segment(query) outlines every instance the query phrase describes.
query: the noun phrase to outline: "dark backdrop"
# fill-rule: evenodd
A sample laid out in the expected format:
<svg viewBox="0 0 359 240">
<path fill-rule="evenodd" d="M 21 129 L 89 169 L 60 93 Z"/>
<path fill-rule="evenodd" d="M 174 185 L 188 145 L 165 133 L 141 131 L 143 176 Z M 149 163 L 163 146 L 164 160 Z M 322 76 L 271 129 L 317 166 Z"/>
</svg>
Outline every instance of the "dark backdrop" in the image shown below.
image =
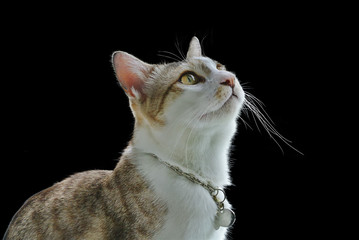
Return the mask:
<svg viewBox="0 0 359 240">
<path fill-rule="evenodd" d="M 3 51 L 6 55 L 3 84 L 9 84 L 4 90 L 4 130 L 7 134 L 3 152 L 8 153 L 2 161 L 2 201 L 0 234 L 4 232 L 12 216 L 31 195 L 77 172 L 93 169 L 113 169 L 121 152 L 131 137 L 133 121 L 126 96 L 117 84 L 110 62 L 112 52 L 118 50 L 126 51 L 150 63 L 157 63 L 166 59 L 157 55 L 162 50 L 177 53 L 176 44 L 186 53 L 190 38 L 195 35 L 201 40 L 206 55 L 223 63 L 250 87 L 249 91 L 263 101 L 279 132 L 293 142 L 293 146 L 303 152 L 304 157 L 276 139 L 282 147 L 283 152 L 262 128 L 258 131 L 253 119 L 242 116 L 253 129 L 247 128 L 240 122 L 231 157 L 233 165 L 231 173 L 235 185 L 228 190 L 228 198 L 236 210 L 237 218 L 231 239 L 259 239 L 265 237 L 273 237 L 277 239 L 291 239 L 309 236 L 309 232 L 316 227 L 317 212 L 313 211 L 313 193 L 311 153 L 310 143 L 316 142 L 315 136 L 308 137 L 309 126 L 308 107 L 309 89 L 316 75 L 312 72 L 318 49 L 318 23 L 312 21 L 311 11 L 298 6 L 262 6 L 237 6 L 235 11 L 214 6 L 210 10 L 196 11 L 184 7 L 174 14 L 169 9 L 165 15 L 163 10 L 140 13 L 132 8 L 103 12 L 96 9 L 48 7 L 43 10 L 29 11 L 26 6 L 16 9 L 5 27 Z"/>
</svg>

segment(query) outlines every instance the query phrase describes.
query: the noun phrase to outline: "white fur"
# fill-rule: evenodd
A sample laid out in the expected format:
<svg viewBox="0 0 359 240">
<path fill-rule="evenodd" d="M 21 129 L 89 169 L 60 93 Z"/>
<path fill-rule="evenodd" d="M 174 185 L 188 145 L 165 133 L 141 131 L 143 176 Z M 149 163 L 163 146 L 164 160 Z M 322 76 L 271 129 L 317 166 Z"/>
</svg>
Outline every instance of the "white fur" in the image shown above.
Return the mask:
<svg viewBox="0 0 359 240">
<path fill-rule="evenodd" d="M 226 228 L 221 228 L 216 231 L 213 224 L 217 208 L 213 200 L 205 189 L 198 185 L 192 183 L 168 169 L 167 167 L 161 164 L 155 159 L 148 155 L 138 160 L 140 170 L 151 182 L 159 198 L 167 204 L 168 212 L 165 220 L 165 224 L 161 231 L 155 237 L 155 239 L 162 240 L 180 240 L 184 239 L 188 240 L 211 239 L 224 239 Z"/>
<path fill-rule="evenodd" d="M 157 125 L 144 117 L 137 122 L 131 143 L 124 154 L 131 154 L 138 169 L 151 185 L 160 201 L 166 204 L 168 212 L 164 220 L 164 227 L 156 234 L 155 239 L 170 240 L 184 239 L 189 240 L 218 240 L 225 239 L 227 228 L 221 227 L 215 231 L 214 221 L 217 211 L 217 206 L 208 191 L 201 186 L 176 173 L 158 160 L 158 158 L 180 168 L 186 172 L 194 174 L 204 182 L 210 181 L 213 186 L 223 188 L 231 184 L 229 173 L 228 155 L 232 138 L 236 131 L 236 120 L 244 101 L 244 93 L 238 81 L 233 73 L 226 71 L 210 58 L 203 57 L 199 40 L 193 37 L 185 60 L 176 65 L 174 70 L 163 75 L 162 71 L 169 67 L 164 64 L 155 66 L 147 64 L 129 54 L 122 52 L 116 52 L 113 56 L 113 63 L 117 77 L 122 85 L 133 93 L 129 95 L 131 107 L 138 106 L 144 98 L 139 95 L 147 93 L 144 89 L 150 91 L 153 83 L 176 84 L 176 90 L 166 103 L 160 117 L 162 123 Z M 206 80 L 194 85 L 186 85 L 175 81 L 185 72 L 192 72 Z M 226 208 L 230 208 L 230 204 L 226 200 L 224 204 Z M 133 101 L 138 101 L 135 105 Z M 133 111 L 143 111 L 138 109 Z"/>
<path fill-rule="evenodd" d="M 168 212 L 163 230 L 157 235 L 155 239 L 189 239 L 197 240 L 200 239 L 224 239 L 227 228 L 222 228 L 215 230 L 213 225 L 215 216 L 217 211 L 217 207 L 207 190 L 183 177 L 178 175 L 161 163 L 151 155 L 137 153 L 137 165 L 146 178 L 150 181 L 159 198 L 167 204 Z M 214 177 L 210 178 L 219 187 L 230 184 L 228 173 L 227 157 L 225 151 L 221 150 L 217 143 L 213 145 L 209 143 L 208 148 L 204 148 L 206 144 L 200 144 L 201 151 L 204 156 L 201 164 L 198 164 L 197 168 L 205 168 L 201 171 L 207 170 L 206 175 Z M 174 160 L 169 158 L 167 153 L 155 147 L 156 143 L 152 145 L 153 141 L 149 141 L 147 134 L 141 131 L 135 139 L 141 139 L 141 143 L 147 142 L 151 150 L 156 149 L 155 153 L 162 159 L 173 164 Z M 211 138 L 209 133 L 208 138 L 203 135 L 203 142 L 207 142 Z M 169 142 L 176 140 L 172 136 L 168 138 Z M 226 201 L 226 207 L 231 207 Z M 203 164 L 209 167 L 198 166 Z M 187 172 L 192 170 L 186 169 Z"/>
<path fill-rule="evenodd" d="M 229 175 L 228 156 L 232 138 L 236 131 L 236 120 L 244 99 L 244 93 L 236 78 L 235 92 L 240 99 L 232 97 L 232 89 L 227 86 L 220 86 L 218 81 L 223 77 L 224 71 L 217 70 L 213 62 L 207 58 L 198 58 L 194 60 L 204 62 L 212 70 L 205 84 L 190 86 L 178 85 L 185 90 L 182 95 L 171 104 L 165 112 L 166 126 L 157 127 L 144 124 L 137 127 L 133 138 L 133 152 L 136 156 L 136 163 L 140 171 L 151 184 L 159 198 L 167 204 L 168 210 L 164 226 L 154 239 L 169 239 L 173 240 L 180 239 L 193 240 L 206 239 L 225 239 L 227 228 L 222 227 L 216 231 L 214 227 L 214 220 L 217 210 L 217 206 L 208 192 L 201 186 L 190 181 L 174 172 L 148 153 L 155 154 L 162 160 L 181 167 L 184 171 L 194 173 L 199 178 L 206 181 L 211 181 L 213 185 L 222 188 L 231 184 Z M 223 95 L 222 99 L 216 99 L 215 94 L 219 87 L 223 87 L 229 93 Z M 230 205 L 226 200 L 225 206 L 230 209 Z M 225 103 L 230 107 L 224 108 Z"/>
</svg>

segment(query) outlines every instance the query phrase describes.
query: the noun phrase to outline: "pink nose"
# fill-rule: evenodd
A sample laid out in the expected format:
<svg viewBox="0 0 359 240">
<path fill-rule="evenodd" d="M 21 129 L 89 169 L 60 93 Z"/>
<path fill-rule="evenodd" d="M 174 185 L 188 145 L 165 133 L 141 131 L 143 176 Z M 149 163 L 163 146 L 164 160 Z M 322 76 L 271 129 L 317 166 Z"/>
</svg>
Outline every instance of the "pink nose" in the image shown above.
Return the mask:
<svg viewBox="0 0 359 240">
<path fill-rule="evenodd" d="M 221 80 L 220 84 L 230 86 L 232 88 L 234 88 L 235 84 L 235 77 L 233 75 L 229 75 L 229 76 L 224 77 L 222 81 Z"/>
</svg>

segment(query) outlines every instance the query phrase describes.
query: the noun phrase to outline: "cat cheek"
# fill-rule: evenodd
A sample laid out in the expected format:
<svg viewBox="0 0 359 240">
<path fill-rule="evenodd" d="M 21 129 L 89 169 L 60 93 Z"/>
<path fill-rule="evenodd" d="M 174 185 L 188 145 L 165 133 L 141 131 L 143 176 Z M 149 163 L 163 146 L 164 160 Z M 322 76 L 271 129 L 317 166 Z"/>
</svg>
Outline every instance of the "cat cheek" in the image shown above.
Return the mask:
<svg viewBox="0 0 359 240">
<path fill-rule="evenodd" d="M 224 98 L 226 90 L 225 92 L 223 88 L 224 87 L 220 87 L 219 89 L 218 87 L 217 93 L 216 91 L 215 98 L 218 100 L 220 100 Z"/>
</svg>

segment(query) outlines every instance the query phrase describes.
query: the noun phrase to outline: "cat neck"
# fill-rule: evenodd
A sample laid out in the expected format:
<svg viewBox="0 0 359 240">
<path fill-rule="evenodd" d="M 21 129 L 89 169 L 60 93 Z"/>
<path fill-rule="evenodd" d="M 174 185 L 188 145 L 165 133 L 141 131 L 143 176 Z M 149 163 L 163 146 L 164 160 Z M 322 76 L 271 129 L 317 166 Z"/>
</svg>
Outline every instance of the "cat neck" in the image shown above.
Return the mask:
<svg viewBox="0 0 359 240">
<path fill-rule="evenodd" d="M 235 132 L 236 126 L 235 120 L 231 123 L 213 128 L 203 129 L 204 128 L 193 129 L 178 129 L 162 127 L 161 129 L 152 128 L 144 126 L 136 126 L 132 142 L 132 146 L 138 151 L 145 153 L 150 153 L 155 155 L 163 161 L 179 166 L 183 169 L 194 173 L 212 182 L 219 187 L 223 187 L 230 184 L 228 160 L 228 155 L 232 138 Z"/>
</svg>

